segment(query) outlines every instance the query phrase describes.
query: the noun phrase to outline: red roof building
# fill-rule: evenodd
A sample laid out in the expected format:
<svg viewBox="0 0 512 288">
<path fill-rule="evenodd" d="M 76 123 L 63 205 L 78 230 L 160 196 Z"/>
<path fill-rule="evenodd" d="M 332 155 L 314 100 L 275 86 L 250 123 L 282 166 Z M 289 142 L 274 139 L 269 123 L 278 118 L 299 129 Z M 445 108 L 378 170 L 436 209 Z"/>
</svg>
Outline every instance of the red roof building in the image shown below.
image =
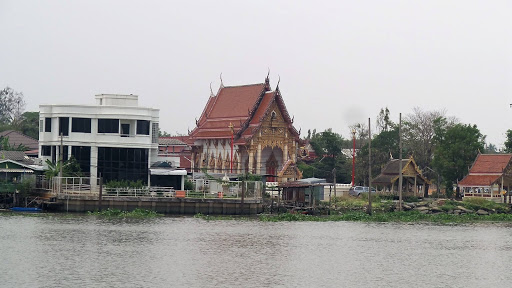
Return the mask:
<svg viewBox="0 0 512 288">
<path fill-rule="evenodd" d="M 298 149 L 299 133 L 293 126 L 293 121 L 287 110 L 278 86 L 272 92 L 267 75 L 264 83 L 236 86 L 224 86 L 222 83 L 216 95 L 212 92 L 200 117 L 196 122 L 196 127 L 189 135 L 189 144 L 192 148 L 193 163 L 196 170 L 206 168 L 209 172 L 220 173 L 234 173 L 241 174 L 245 173 L 278 175 L 289 159 L 295 164 Z M 298 178 L 291 175 L 284 174 L 280 180 L 285 181 Z M 233 139 L 233 153 L 231 153 L 231 145 Z M 272 178 L 268 181 L 276 180 Z"/>
<path fill-rule="evenodd" d="M 458 182 L 458 186 L 464 194 L 464 197 L 501 197 L 500 191 L 505 190 L 505 186 L 507 191 L 512 181 L 511 164 L 512 154 L 478 154 L 477 158 L 470 169 L 468 174 L 465 178 Z"/>
</svg>

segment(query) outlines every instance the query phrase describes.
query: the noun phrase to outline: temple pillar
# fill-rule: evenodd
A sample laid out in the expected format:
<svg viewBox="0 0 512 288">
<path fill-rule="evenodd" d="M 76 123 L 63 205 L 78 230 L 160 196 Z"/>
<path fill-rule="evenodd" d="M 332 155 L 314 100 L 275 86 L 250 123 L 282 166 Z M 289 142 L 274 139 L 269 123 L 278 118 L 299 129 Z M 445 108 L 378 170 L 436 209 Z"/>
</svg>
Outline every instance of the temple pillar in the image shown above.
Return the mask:
<svg viewBox="0 0 512 288">
<path fill-rule="evenodd" d="M 289 144 L 285 143 L 283 151 L 283 166 L 284 164 L 285 163 L 286 163 L 288 159 L 288 145 Z"/>
<path fill-rule="evenodd" d="M 261 163 L 261 158 L 262 149 L 261 144 L 258 144 L 257 156 L 257 160 L 256 173 L 254 174 L 262 174 L 261 168 L 262 170 Z"/>
<path fill-rule="evenodd" d="M 195 153 L 196 152 L 192 151 L 191 156 L 190 163 L 191 161 L 190 165 L 191 163 L 190 168 L 191 166 L 191 172 L 193 172 L 195 168 L 194 165 L 195 167 Z M 181 167 L 181 162 L 180 165 Z"/>
<path fill-rule="evenodd" d="M 294 140 L 293 144 L 293 148 L 292 159 L 295 164 L 296 160 L 296 143 Z"/>
<path fill-rule="evenodd" d="M 254 171 L 253 170 L 253 157 L 254 159 L 253 151 L 251 150 L 249 150 L 249 160 L 248 158 L 249 163 L 248 168 L 249 166 L 249 173 L 252 173 L 252 175 Z"/>
</svg>

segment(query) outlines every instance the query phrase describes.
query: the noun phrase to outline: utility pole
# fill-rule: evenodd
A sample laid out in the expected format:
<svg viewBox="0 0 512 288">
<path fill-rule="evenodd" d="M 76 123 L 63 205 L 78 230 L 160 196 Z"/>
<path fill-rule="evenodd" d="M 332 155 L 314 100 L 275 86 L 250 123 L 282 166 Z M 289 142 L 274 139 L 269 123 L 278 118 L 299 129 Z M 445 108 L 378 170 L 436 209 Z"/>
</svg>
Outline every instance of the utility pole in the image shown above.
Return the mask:
<svg viewBox="0 0 512 288">
<path fill-rule="evenodd" d="M 59 171 L 59 177 L 62 177 L 63 175 L 63 134 L 61 131 L 60 138 L 59 155 L 60 170 Z"/>
<path fill-rule="evenodd" d="M 334 190 L 334 194 L 335 200 L 337 196 L 336 191 L 336 168 L 333 168 L 332 172 L 333 174 L 333 180 Z"/>
<path fill-rule="evenodd" d="M 353 139 L 353 146 L 352 157 L 353 155 L 352 164 L 352 181 L 351 186 L 355 186 L 355 146 L 356 142 L 355 144 L 356 137 L 355 139 L 356 130 L 354 129 L 352 129 Z"/>
<path fill-rule="evenodd" d="M 331 196 L 332 186 L 330 186 L 329 189 L 329 206 L 328 215 L 331 215 Z"/>
<path fill-rule="evenodd" d="M 239 214 L 243 214 L 244 212 L 244 208 L 245 192 L 246 188 L 245 186 L 246 182 L 245 181 L 246 176 L 244 173 L 244 176 L 243 176 L 241 184 L 242 184 L 242 190 L 241 194 L 242 192 L 241 199 L 241 205 L 240 209 L 241 213 Z"/>
<path fill-rule="evenodd" d="M 234 126 L 230 121 L 230 125 L 228 127 L 230 128 L 231 132 L 231 151 L 230 158 L 231 156 L 230 163 L 230 172 L 232 175 L 233 171 L 233 158 L 234 134 Z"/>
<path fill-rule="evenodd" d="M 59 161 L 60 165 L 59 174 L 59 181 L 58 179 L 59 185 L 59 193 L 63 192 L 62 191 L 62 186 L 63 168 L 63 164 L 64 166 L 63 159 L 63 134 L 61 131 L 60 135 L 60 139 L 59 154 Z"/>
<path fill-rule="evenodd" d="M 402 187 L 403 183 L 402 162 L 402 146 L 401 127 L 401 112 L 399 115 L 399 211 L 403 210 L 402 209 Z"/>
<path fill-rule="evenodd" d="M 368 213 L 370 215 L 372 215 L 372 204 L 371 185 L 371 141 L 371 121 L 369 117 L 368 120 L 368 124 L 369 122 L 368 129 L 368 141 L 369 153 L 368 157 L 369 161 L 369 187 L 368 202 L 369 200 Z"/>
<path fill-rule="evenodd" d="M 101 175 L 101 173 L 100 172 L 99 185 L 99 196 L 98 207 L 98 211 L 102 211 L 102 198 L 103 194 L 102 196 L 103 188 L 103 179 Z"/>
</svg>

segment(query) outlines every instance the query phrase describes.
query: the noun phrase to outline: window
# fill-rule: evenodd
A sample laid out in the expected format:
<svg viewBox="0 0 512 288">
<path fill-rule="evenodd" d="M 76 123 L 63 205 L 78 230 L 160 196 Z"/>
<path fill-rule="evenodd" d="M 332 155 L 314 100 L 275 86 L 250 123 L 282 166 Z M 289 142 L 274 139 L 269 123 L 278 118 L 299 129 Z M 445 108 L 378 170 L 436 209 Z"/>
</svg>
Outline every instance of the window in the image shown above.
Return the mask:
<svg viewBox="0 0 512 288">
<path fill-rule="evenodd" d="M 91 147 L 87 146 L 72 146 L 71 149 L 71 155 L 75 158 L 79 165 L 82 173 L 85 173 L 85 175 L 89 175 L 90 173 L 90 161 Z"/>
<path fill-rule="evenodd" d="M 119 119 L 98 119 L 98 133 L 119 133 Z"/>
<path fill-rule="evenodd" d="M 56 154 L 57 156 L 56 151 L 57 151 L 56 146 L 51 146 L 51 147 L 52 163 L 56 163 Z"/>
<path fill-rule="evenodd" d="M 72 132 L 91 133 L 91 119 L 89 118 L 72 118 Z"/>
<path fill-rule="evenodd" d="M 41 148 L 41 155 L 44 156 L 51 156 L 51 146 L 47 145 L 42 145 Z"/>
<path fill-rule="evenodd" d="M 102 147 L 98 147 L 98 160 L 97 164 L 98 170 L 98 175 L 102 175 L 105 183 L 114 180 L 129 180 L 134 181 L 141 180 L 147 184 L 149 151 L 150 150 L 141 148 L 122 148 Z"/>
<path fill-rule="evenodd" d="M 51 126 L 52 123 L 51 122 L 52 118 L 45 118 L 45 128 L 44 132 L 51 132 L 51 128 L 52 124 Z"/>
<path fill-rule="evenodd" d="M 59 117 L 59 135 L 68 136 L 69 134 L 69 117 Z"/>
<path fill-rule="evenodd" d="M 68 146 L 64 145 L 63 147 L 62 145 L 62 161 L 64 162 L 68 160 L 69 158 L 69 153 Z M 59 148 L 60 150 L 60 147 Z"/>
<path fill-rule="evenodd" d="M 44 130 L 44 120 L 40 120 L 39 123 L 39 132 L 43 132 Z"/>
<path fill-rule="evenodd" d="M 124 137 L 128 137 L 130 133 L 130 124 L 126 124 L 122 123 L 121 126 L 121 136 Z"/>
<path fill-rule="evenodd" d="M 137 120 L 137 130 L 136 134 L 141 135 L 149 135 L 150 131 L 150 121 L 142 120 Z"/>
<path fill-rule="evenodd" d="M 158 143 L 159 135 L 159 127 L 158 123 L 152 123 L 152 143 Z"/>
</svg>

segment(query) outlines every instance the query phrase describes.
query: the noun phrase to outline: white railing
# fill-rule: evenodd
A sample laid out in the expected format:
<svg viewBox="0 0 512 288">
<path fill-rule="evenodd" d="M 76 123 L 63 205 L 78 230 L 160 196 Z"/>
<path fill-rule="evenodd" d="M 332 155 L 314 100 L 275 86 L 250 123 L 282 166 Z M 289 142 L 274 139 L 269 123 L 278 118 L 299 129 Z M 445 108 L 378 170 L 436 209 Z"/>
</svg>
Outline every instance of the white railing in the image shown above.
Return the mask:
<svg viewBox="0 0 512 288">
<path fill-rule="evenodd" d="M 225 183 L 206 180 L 195 180 L 195 190 L 178 190 L 179 194 L 173 187 L 157 187 L 153 186 L 149 187 L 134 188 L 130 187 L 107 187 L 103 184 L 102 191 L 102 197 L 174 197 L 181 198 L 185 197 L 194 198 L 242 198 L 242 181 L 232 181 Z M 56 194 L 77 195 L 95 195 L 99 196 L 99 179 L 92 183 L 89 177 L 53 177 L 51 185 L 51 191 Z M 248 199 L 262 199 L 262 182 L 256 181 L 244 181 L 244 197 Z"/>
<path fill-rule="evenodd" d="M 51 192 L 59 194 L 87 194 L 99 192 L 95 189 L 93 189 L 93 186 L 90 181 L 91 177 L 53 177 L 51 183 Z"/>
<path fill-rule="evenodd" d="M 143 187 L 141 188 L 123 187 L 108 188 L 104 187 L 102 195 L 105 197 L 145 197 L 143 196 L 152 197 L 175 197 L 175 191 L 173 187 Z"/>
</svg>

